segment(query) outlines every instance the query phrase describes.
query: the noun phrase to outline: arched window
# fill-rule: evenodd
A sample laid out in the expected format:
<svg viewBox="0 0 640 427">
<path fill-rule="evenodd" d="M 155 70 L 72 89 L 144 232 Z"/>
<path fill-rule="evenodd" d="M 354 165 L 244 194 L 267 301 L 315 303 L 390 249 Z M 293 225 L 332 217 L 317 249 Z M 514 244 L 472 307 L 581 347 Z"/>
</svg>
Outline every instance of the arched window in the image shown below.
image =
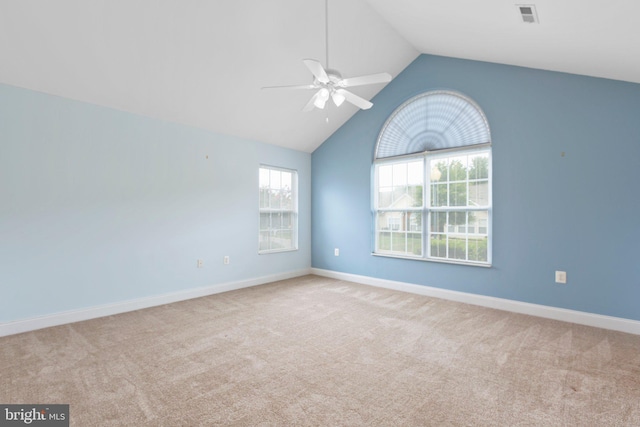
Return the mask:
<svg viewBox="0 0 640 427">
<path fill-rule="evenodd" d="M 375 152 L 373 193 L 375 240 L 374 254 L 407 258 L 484 265 L 491 265 L 491 141 L 489 125 L 483 112 L 475 102 L 463 95 L 452 91 L 432 91 L 417 96 L 402 104 L 388 119 L 379 135 Z"/>
</svg>

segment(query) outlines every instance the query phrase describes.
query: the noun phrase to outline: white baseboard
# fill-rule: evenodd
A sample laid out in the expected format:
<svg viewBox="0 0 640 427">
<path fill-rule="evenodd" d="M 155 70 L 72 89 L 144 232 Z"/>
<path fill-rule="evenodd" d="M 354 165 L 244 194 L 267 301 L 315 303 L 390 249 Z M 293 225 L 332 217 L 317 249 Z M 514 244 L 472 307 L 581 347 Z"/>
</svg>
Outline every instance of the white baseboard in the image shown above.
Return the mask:
<svg viewBox="0 0 640 427">
<path fill-rule="evenodd" d="M 311 274 L 310 269 L 305 269 L 239 281 L 219 284 L 149 297 L 109 304 L 62 312 L 44 316 L 4 323 L 0 323 L 0 337 L 36 330 L 44 328 L 123 313 L 215 294 L 250 287 Z"/>
<path fill-rule="evenodd" d="M 264 284 L 311 274 L 373 286 L 476 305 L 491 308 L 568 322 L 640 335 L 640 321 L 534 304 L 419 285 L 321 269 L 312 268 L 239 281 L 220 284 L 150 297 L 97 306 L 0 324 L 0 337 L 71 323 L 133 311 L 215 294 Z"/>
<path fill-rule="evenodd" d="M 311 273 L 316 275 L 378 287 L 390 289 L 448 300 L 524 314 L 590 326 L 640 335 L 640 321 L 566 309 L 528 303 L 505 299 L 461 292 L 432 287 L 351 274 L 312 268 Z"/>
</svg>

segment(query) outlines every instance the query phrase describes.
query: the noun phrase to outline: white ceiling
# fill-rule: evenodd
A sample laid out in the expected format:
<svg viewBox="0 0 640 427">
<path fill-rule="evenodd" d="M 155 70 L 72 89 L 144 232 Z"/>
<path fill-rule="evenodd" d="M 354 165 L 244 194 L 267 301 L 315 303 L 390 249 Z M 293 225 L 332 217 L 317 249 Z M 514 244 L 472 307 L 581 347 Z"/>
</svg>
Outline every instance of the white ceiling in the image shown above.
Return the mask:
<svg viewBox="0 0 640 427">
<path fill-rule="evenodd" d="M 261 91 L 263 86 L 311 83 L 311 76 L 300 60 L 311 57 L 325 63 L 324 0 L 55 0 L 0 0 L 0 82 L 7 84 L 281 146 L 311 152 L 358 110 L 350 105 L 307 113 L 300 111 L 313 92 L 305 91 Z M 542 0 L 535 2 L 541 24 L 521 24 L 514 1 L 441 0 L 329 0 L 329 65 L 348 77 L 387 71 L 395 77 L 421 52 L 610 78 L 640 83 L 640 0 Z M 353 92 L 371 99 L 383 86 L 354 87 Z"/>
<path fill-rule="evenodd" d="M 370 5 L 420 52 L 441 55 L 593 76 L 640 83 L 640 0 L 559 0 L 515 1 L 441 0 L 433 1 L 411 0 L 367 0 Z M 540 24 L 522 23 L 517 4 L 535 4 Z"/>
</svg>

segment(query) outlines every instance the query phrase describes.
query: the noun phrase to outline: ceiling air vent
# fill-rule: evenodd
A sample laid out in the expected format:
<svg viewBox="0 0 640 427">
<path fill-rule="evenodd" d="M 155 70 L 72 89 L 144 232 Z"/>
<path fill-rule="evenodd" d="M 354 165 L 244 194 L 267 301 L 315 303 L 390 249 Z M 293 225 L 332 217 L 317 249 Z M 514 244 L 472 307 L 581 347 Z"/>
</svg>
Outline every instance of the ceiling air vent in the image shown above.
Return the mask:
<svg viewBox="0 0 640 427">
<path fill-rule="evenodd" d="M 528 5 L 516 5 L 522 18 L 522 22 L 527 23 L 539 23 L 535 7 L 532 3 Z"/>
</svg>

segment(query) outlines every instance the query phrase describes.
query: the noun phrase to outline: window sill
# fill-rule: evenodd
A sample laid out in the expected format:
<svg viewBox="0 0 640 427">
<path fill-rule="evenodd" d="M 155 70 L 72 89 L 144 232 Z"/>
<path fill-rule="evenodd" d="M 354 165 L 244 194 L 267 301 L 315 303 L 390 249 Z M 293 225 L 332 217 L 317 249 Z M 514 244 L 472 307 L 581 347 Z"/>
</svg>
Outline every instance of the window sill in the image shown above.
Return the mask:
<svg viewBox="0 0 640 427">
<path fill-rule="evenodd" d="M 260 255 L 264 255 L 277 253 L 290 252 L 294 252 L 300 250 L 297 248 L 292 248 L 290 249 L 282 249 L 274 250 L 262 251 L 258 251 L 259 256 Z"/>
<path fill-rule="evenodd" d="M 493 264 L 487 263 L 483 263 L 464 261 L 446 260 L 444 259 L 430 258 L 414 257 L 397 255 L 384 253 L 380 253 L 372 252 L 371 255 L 373 256 L 391 258 L 410 260 L 426 262 L 433 262 L 438 263 L 460 265 L 478 267 L 487 268 L 491 268 Z"/>
</svg>

